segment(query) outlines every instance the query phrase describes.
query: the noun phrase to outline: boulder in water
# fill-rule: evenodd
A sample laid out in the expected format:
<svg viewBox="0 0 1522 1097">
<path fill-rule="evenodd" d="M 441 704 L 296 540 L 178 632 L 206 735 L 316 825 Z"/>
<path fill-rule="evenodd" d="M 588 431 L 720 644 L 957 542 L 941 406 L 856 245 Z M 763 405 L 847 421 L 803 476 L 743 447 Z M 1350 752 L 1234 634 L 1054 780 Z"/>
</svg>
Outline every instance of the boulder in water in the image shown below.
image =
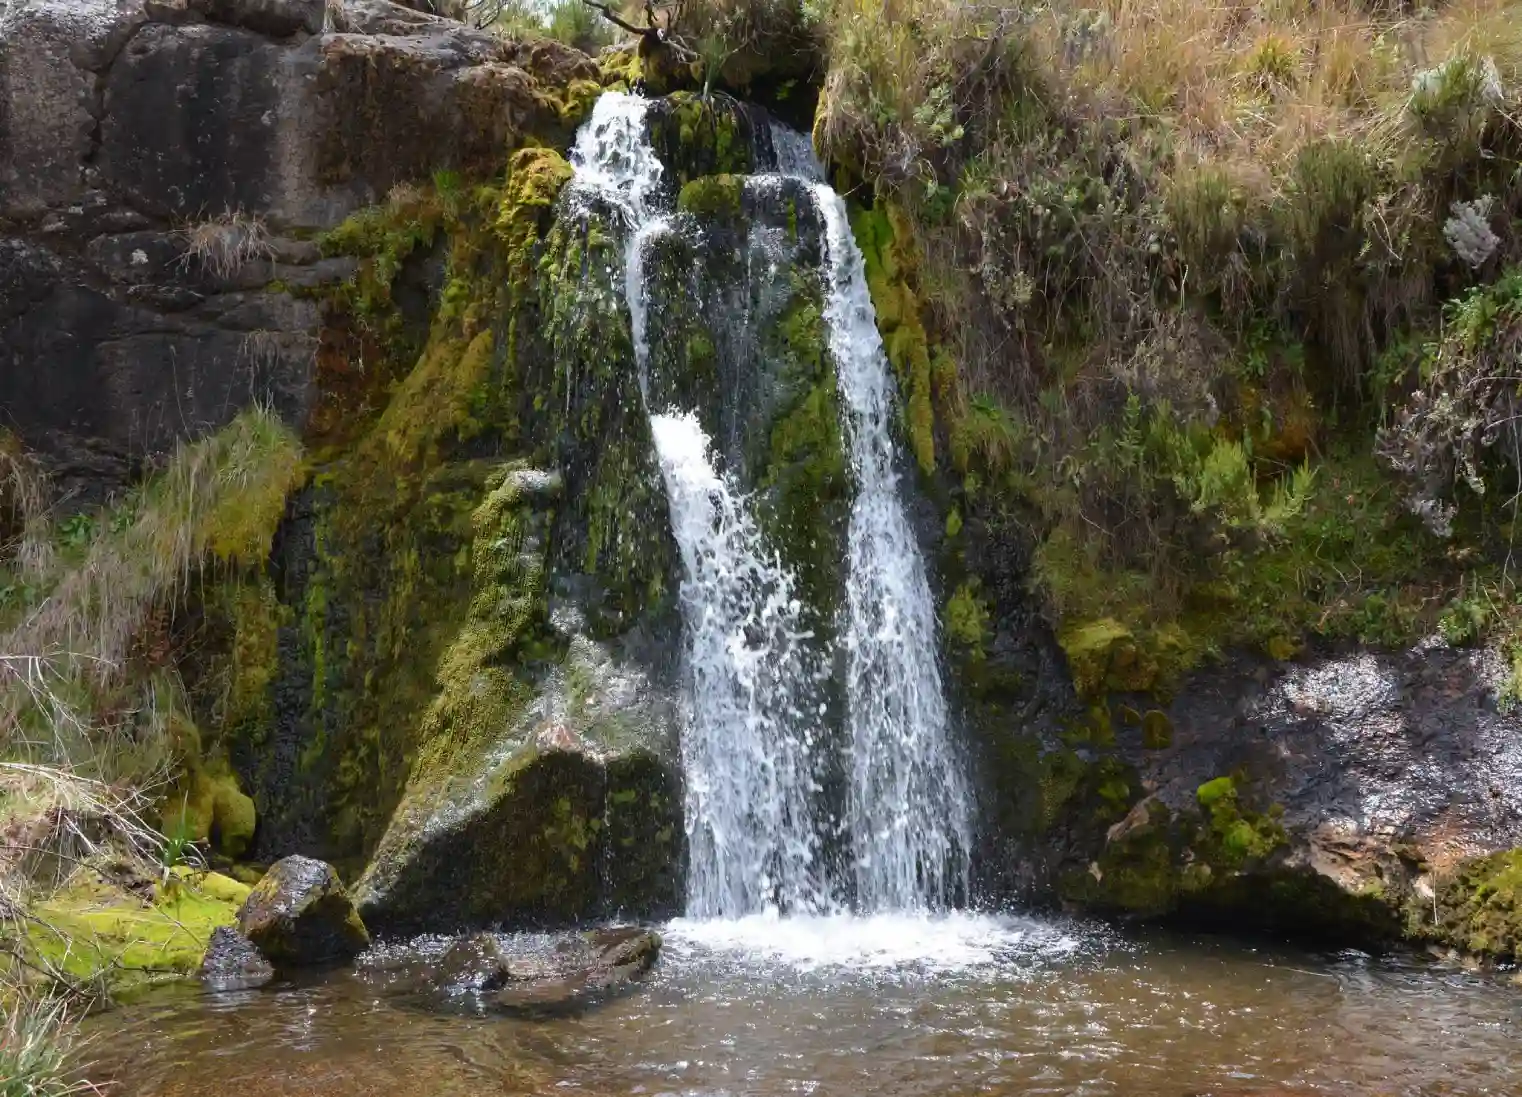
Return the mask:
<svg viewBox="0 0 1522 1097">
<path fill-rule="evenodd" d="M 477 933 L 459 940 L 452 944 L 439 961 L 437 972 L 438 982 L 447 990 L 472 990 L 489 992 L 498 988 L 506 979 L 506 970 L 509 959 L 495 936 L 489 933 Z"/>
<path fill-rule="evenodd" d="M 324 862 L 301 856 L 290 856 L 274 864 L 255 887 L 238 913 L 238 928 L 272 963 L 287 965 L 317 964 L 351 959 L 370 945 L 369 934 L 335 870 Z"/>
<path fill-rule="evenodd" d="M 560 940 L 547 952 L 510 958 L 495 973 L 501 985 L 493 1000 L 500 1009 L 531 1015 L 571 1012 L 591 1006 L 624 989 L 643 977 L 656 964 L 662 943 L 659 934 L 636 926 L 596 930 Z"/>
<path fill-rule="evenodd" d="M 219 991 L 251 989 L 263 986 L 274 978 L 273 967 L 246 936 L 230 926 L 219 926 L 214 930 L 207 947 L 199 972 L 202 982 L 208 989 Z"/>
</svg>

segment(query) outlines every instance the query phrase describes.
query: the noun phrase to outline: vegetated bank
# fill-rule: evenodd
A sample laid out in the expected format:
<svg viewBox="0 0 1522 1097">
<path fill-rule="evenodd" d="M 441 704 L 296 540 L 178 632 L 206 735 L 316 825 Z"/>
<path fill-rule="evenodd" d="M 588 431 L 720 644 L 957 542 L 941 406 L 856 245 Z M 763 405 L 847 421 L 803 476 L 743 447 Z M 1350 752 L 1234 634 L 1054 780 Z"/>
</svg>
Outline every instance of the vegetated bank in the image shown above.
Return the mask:
<svg viewBox="0 0 1522 1097">
<path fill-rule="evenodd" d="M 547 39 L 506 38 L 369 0 L 275 27 L 238 8 L 183 22 L 147 15 L 126 51 L 77 60 L 32 50 L 50 78 L 111 85 L 88 189 L 73 161 L 5 180 L 3 269 L 28 293 L 0 333 L 21 356 L 3 381 L 16 421 L 5 451 L 7 827 L 45 828 L 48 851 L 75 832 L 117 834 L 23 871 L 21 954 L 34 964 L 71 925 L 73 978 L 184 967 L 141 924 L 174 903 L 229 904 L 229 883 L 166 871 L 201 856 L 235 876 L 292 851 L 326 857 L 358 881 L 366 916 L 397 929 L 503 920 L 540 923 L 673 909 L 680 869 L 679 777 L 671 762 L 675 561 L 633 379 L 608 366 L 628 358 L 628 317 L 584 286 L 583 271 L 618 264 L 606 236 L 556 226 L 571 134 L 604 87 L 668 94 L 656 136 L 692 216 L 744 218 L 730 175 L 753 167 L 752 102 L 806 127 L 853 206 L 878 318 L 900 384 L 903 440 L 919 476 L 918 531 L 935 554 L 946 659 L 983 801 L 983 891 L 1125 914 L 1248 921 L 1361 940 L 1426 939 L 1501 958 L 1513 953 L 1511 849 L 1522 842 L 1522 789 L 1513 788 L 1515 440 L 1511 413 L 1522 279 L 1517 273 L 1519 31 L 1507 4 L 1450 4 L 1416 14 L 1309 5 L 1246 10 L 938 4 L 689 3 L 670 28 L 590 57 Z M 782 530 L 837 521 L 842 471 L 817 306 L 805 285 L 778 330 L 798 385 L 765 423 L 755 461 Z M 131 149 L 156 146 L 130 93 L 136 73 L 201 72 L 218 93 L 172 111 L 233 119 L 244 71 L 215 65 L 220 49 L 270 73 L 312 69 L 327 102 L 284 83 L 268 114 L 291 128 L 279 160 L 193 149 L 177 191 Z M 131 364 L 185 360 L 197 401 L 167 416 L 173 392 L 97 386 L 122 353 Z M 55 343 L 56 317 L 110 317 L 75 326 L 68 389 L 41 391 L 27 372 Z M 40 4 L 7 25 L 7 64 L 66 24 L 73 6 Z M 697 392 L 713 350 L 698 326 L 679 349 Z M 509 849 L 513 864 L 470 863 L 464 849 Z M 12 145 L 38 114 L 11 111 Z M 608 698 L 635 671 L 633 702 Z M 817 596 L 831 576 L 801 569 Z"/>
</svg>

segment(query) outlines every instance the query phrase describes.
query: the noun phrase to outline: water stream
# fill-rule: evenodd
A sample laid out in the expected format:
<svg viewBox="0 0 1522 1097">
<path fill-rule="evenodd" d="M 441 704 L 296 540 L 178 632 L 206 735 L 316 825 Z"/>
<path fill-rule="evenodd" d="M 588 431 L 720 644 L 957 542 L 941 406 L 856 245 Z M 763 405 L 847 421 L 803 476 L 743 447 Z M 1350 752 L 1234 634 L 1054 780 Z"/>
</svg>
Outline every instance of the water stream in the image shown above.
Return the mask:
<svg viewBox="0 0 1522 1097">
<path fill-rule="evenodd" d="M 688 632 L 692 709 L 682 751 L 689 818 L 689 915 L 698 918 L 730 917 L 759 910 L 823 911 L 831 905 L 819 868 L 810 761 L 815 713 L 807 707 L 805 684 L 820 672 L 811 662 L 792 577 L 765 549 L 745 501 L 712 467 L 709 440 L 694 415 L 651 415 L 651 425 L 669 500 L 673 528 L 686 570 L 681 599 Z"/>
<path fill-rule="evenodd" d="M 1156 933 L 1130 935 L 1089 924 L 964 911 L 971 812 L 936 661 L 937 629 L 930 581 L 914 535 L 895 435 L 896 395 L 843 200 L 825 184 L 804 138 L 779 127 L 770 134 L 776 169 L 753 185 L 802 182 L 823 226 L 824 317 L 853 483 L 836 652 L 806 627 L 796 579 L 767 542 L 737 471 L 691 407 L 654 406 L 648 369 L 662 311 L 649 299 L 646 254 L 665 233 L 684 231 L 647 135 L 647 101 L 606 93 L 578 137 L 562 216 L 608 216 L 624 249 L 623 284 L 646 411 L 680 559 L 690 709 L 682 740 L 690 866 L 686 917 L 665 926 L 662 962 L 635 990 L 585 1014 L 529 1021 L 494 1013 L 483 998 L 420 996 L 448 941 L 435 937 L 377 947 L 352 970 L 307 974 L 246 995 L 168 989 L 94 1020 L 96 1077 L 120 1079 L 122 1097 L 248 1090 L 265 1095 L 502 1094 L 873 1097 L 1191 1097 L 1513 1097 L 1522 1092 L 1522 990 L 1504 980 L 1405 956 L 1323 953 Z M 844 760 L 847 787 L 839 811 L 821 803 L 820 760 L 833 750 Z M 830 727 L 819 701 L 820 679 L 843 668 L 844 726 Z M 840 838 L 850 860 L 833 873 L 823 845 Z"/>
<path fill-rule="evenodd" d="M 409 979 L 439 955 L 430 941 L 368 958 L 358 968 L 235 996 L 171 991 L 96 1019 L 95 1077 L 123 1079 L 117 1097 L 172 1097 L 242 1091 L 268 1097 L 634 1095 L 697 1097 L 1045 1097 L 1515 1097 L 1522 1088 L 1522 991 L 1499 976 L 1481 976 L 1411 958 L 1321 953 L 1161 934 L 1127 937 L 1093 927 L 953 914 L 933 919 L 906 915 L 681 922 L 667 927 L 662 963 L 636 992 L 582 1016 L 536 1022 L 495 1015 L 466 999 L 449 1011 L 425 1008 L 405 992 Z"/>
<path fill-rule="evenodd" d="M 905 511 L 897 465 L 894 382 L 874 318 L 861 255 L 852 235 L 844 202 L 825 182 L 804 137 L 775 124 L 770 131 L 777 176 L 804 180 L 825 226 L 824 318 L 841 397 L 856 492 L 847 533 L 846 603 L 839 623 L 844 662 L 849 785 L 844 815 L 853 861 L 844 889 L 860 912 L 946 907 L 965 895 L 971 812 L 952 744 L 937 660 L 936 612 L 923 560 Z M 682 601 L 689 643 L 691 709 L 683 750 L 690 859 L 689 914 L 732 917 L 767 909 L 821 911 L 836 899 L 816 853 L 822 841 L 814 751 L 828 748 L 816 714 L 817 680 L 826 652 L 810 660 L 792 578 L 758 534 L 744 493 L 710 463 L 709 441 L 690 408 L 647 407 L 686 573 Z M 575 147 L 573 192 L 594 195 L 621 211 L 625 239 L 625 288 L 641 390 L 650 403 L 649 348 L 654 332 L 646 284 L 645 249 L 672 224 L 659 202 L 663 168 L 648 144 L 648 101 L 633 95 L 606 94 L 599 100 Z"/>
</svg>

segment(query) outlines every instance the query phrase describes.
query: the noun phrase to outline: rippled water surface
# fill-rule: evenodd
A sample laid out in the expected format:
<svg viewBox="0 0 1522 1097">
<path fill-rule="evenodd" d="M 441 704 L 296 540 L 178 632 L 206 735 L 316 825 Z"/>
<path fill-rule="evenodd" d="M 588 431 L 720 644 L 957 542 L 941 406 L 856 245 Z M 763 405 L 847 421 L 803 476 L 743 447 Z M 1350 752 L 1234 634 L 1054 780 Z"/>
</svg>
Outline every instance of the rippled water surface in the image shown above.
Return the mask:
<svg viewBox="0 0 1522 1097">
<path fill-rule="evenodd" d="M 635 992 L 580 1017 L 531 1021 L 487 1014 L 466 1005 L 443 1013 L 402 992 L 402 971 L 428 963 L 429 948 L 392 950 L 345 972 L 229 996 L 173 991 L 97 1018 L 94 1056 L 126 1094 L 518 1095 L 522 1094 L 839 1095 L 878 1097 L 1061 1095 L 1522 1095 L 1522 989 L 1500 976 L 1478 976 L 1410 958 L 1375 959 L 1356 953 L 1317 955 L 1203 938 L 1127 937 L 1085 926 L 963 916 L 933 921 L 902 917 L 670 924 L 660 967 Z"/>
</svg>

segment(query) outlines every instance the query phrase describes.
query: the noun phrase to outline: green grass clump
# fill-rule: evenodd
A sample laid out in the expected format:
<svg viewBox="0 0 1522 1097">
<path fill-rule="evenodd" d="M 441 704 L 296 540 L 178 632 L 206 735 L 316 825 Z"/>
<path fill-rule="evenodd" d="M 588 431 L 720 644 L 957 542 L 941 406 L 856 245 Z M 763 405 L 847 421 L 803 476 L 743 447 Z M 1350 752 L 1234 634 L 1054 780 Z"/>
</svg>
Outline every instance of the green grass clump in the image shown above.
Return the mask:
<svg viewBox="0 0 1522 1097">
<path fill-rule="evenodd" d="M 63 533 L 49 566 L 33 577 L 29 607 L 0 638 L 0 650 L 13 657 L 0 664 L 0 746 L 8 757 L 58 765 L 109 780 L 144 780 L 172 765 L 179 745 L 176 723 L 186 707 L 172 672 L 155 673 L 167 656 L 169 613 L 203 574 L 262 568 L 289 495 L 306 475 L 298 441 L 274 413 L 256 408 L 240 415 L 221 431 L 182 446 L 166 466 L 113 507 Z"/>
<path fill-rule="evenodd" d="M 2 986 L 0 990 L 4 1018 L 0 1025 L 0 1097 L 71 1097 L 76 1094 L 97 1092 L 96 1087 L 79 1077 L 76 1051 L 78 1039 L 71 1010 L 64 1000 L 39 994 L 36 990 L 17 986 Z"/>
</svg>

